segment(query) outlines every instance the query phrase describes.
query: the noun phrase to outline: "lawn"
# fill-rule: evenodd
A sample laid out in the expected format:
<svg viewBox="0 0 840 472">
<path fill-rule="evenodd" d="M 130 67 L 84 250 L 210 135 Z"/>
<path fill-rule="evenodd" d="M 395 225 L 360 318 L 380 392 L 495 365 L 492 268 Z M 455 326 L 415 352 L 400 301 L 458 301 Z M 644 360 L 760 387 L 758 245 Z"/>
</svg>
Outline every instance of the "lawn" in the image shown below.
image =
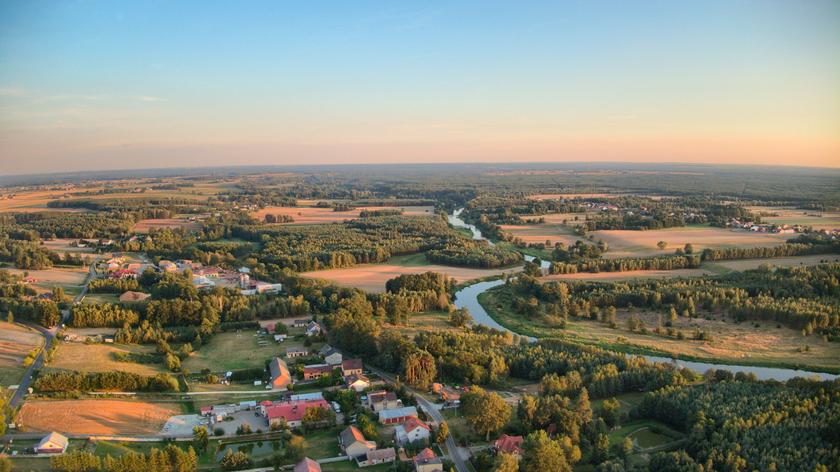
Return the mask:
<svg viewBox="0 0 840 472">
<path fill-rule="evenodd" d="M 634 445 L 640 449 L 646 449 L 661 446 L 683 438 L 683 434 L 658 421 L 647 419 L 634 420 L 622 425 L 608 434 L 612 446 L 619 445 L 623 442 L 624 438 L 628 436 L 634 441 Z"/>
<path fill-rule="evenodd" d="M 288 339 L 282 343 L 277 343 L 267 336 L 257 336 L 255 331 L 247 330 L 236 332 L 225 332 L 214 335 L 208 344 L 204 345 L 183 362 L 182 367 L 191 372 L 199 372 L 204 369 L 209 369 L 214 372 L 219 372 L 264 366 L 266 361 L 273 357 L 282 356 L 288 347 L 302 347 L 303 341 Z M 310 349 L 317 349 L 318 345 L 313 345 Z M 261 345 L 260 340 L 265 341 Z"/>
<path fill-rule="evenodd" d="M 631 315 L 626 309 L 617 313 L 617 326 L 614 330 L 604 323 L 586 319 L 569 319 L 565 329 L 557 328 L 551 321 L 541 318 L 527 318 L 514 312 L 510 305 L 510 297 L 503 285 L 479 295 L 479 301 L 491 317 L 504 326 L 518 333 L 536 337 L 563 337 L 613 350 L 624 352 L 668 355 L 689 360 L 705 360 L 733 364 L 793 367 L 830 372 L 840 370 L 840 344 L 824 341 L 817 335 L 803 337 L 799 331 L 770 322 L 736 323 L 719 313 L 700 313 L 704 317 L 690 318 L 678 317 L 673 326 L 690 338 L 696 329 L 708 332 L 712 337 L 712 341 L 698 341 L 655 334 L 652 330 L 656 325 L 658 316 L 665 318 L 665 314 L 648 311 L 639 311 L 635 313 L 649 329 L 648 335 L 628 330 L 624 321 Z"/>
<path fill-rule="evenodd" d="M 340 449 L 338 443 L 338 435 L 346 427 L 343 425 L 328 429 L 315 431 L 304 435 L 307 445 L 304 453 L 309 457 L 316 459 L 334 457 L 340 455 Z"/>
<path fill-rule="evenodd" d="M 58 342 L 56 352 L 48 366 L 51 370 L 60 369 L 87 372 L 125 371 L 145 375 L 153 375 L 167 371 L 161 363 L 150 364 L 116 361 L 114 356 L 118 353 L 143 355 L 144 354 L 154 354 L 155 348 L 149 345 L 97 344 L 90 344 L 70 342 Z"/>
</svg>

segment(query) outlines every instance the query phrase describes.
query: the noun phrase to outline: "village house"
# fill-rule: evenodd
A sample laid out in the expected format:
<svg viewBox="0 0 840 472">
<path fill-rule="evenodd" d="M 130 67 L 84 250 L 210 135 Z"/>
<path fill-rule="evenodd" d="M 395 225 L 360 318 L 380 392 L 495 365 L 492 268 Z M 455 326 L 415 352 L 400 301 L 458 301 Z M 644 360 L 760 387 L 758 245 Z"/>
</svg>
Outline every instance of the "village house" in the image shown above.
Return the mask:
<svg viewBox="0 0 840 472">
<path fill-rule="evenodd" d="M 327 376 L 331 375 L 333 371 L 333 367 L 327 364 L 316 364 L 312 365 L 308 365 L 304 366 L 303 370 L 304 380 L 312 380 L 321 378 Z"/>
<path fill-rule="evenodd" d="M 306 336 L 310 337 L 318 335 L 321 333 L 321 328 L 320 324 L 314 321 L 310 321 L 307 325 L 305 331 Z"/>
<path fill-rule="evenodd" d="M 434 452 L 429 448 L 425 448 L 412 459 L 414 466 L 416 472 L 443 472 L 443 467 L 442 460 L 436 456 Z"/>
<path fill-rule="evenodd" d="M 308 457 L 306 457 L 294 466 L 293 472 L 321 472 L 322 470 L 319 463 Z"/>
<path fill-rule="evenodd" d="M 392 447 L 380 449 L 369 451 L 363 456 L 357 456 L 356 459 L 357 466 L 361 468 L 374 465 L 386 463 L 393 463 L 396 459 L 396 450 Z"/>
<path fill-rule="evenodd" d="M 319 351 L 319 355 L 323 356 L 325 361 L 327 364 L 336 366 L 342 364 L 342 354 L 338 350 L 328 345 L 324 345 Z"/>
<path fill-rule="evenodd" d="M 312 400 L 292 401 L 279 403 L 275 403 L 269 406 L 263 406 L 266 418 L 270 426 L 275 425 L 279 425 L 284 422 L 291 428 L 298 428 L 302 426 L 302 422 L 305 412 L 311 408 L 321 408 L 329 410 L 331 406 L 323 399 L 316 400 Z"/>
<path fill-rule="evenodd" d="M 362 375 L 351 375 L 345 378 L 345 383 L 348 388 L 358 393 L 360 393 L 364 391 L 370 387 L 370 380 L 366 376 Z"/>
<path fill-rule="evenodd" d="M 355 458 L 364 455 L 368 452 L 376 449 L 376 443 L 372 441 L 367 440 L 361 432 L 356 426 L 351 425 L 342 431 L 339 435 L 339 445 L 342 453 L 351 458 Z"/>
<path fill-rule="evenodd" d="M 305 348 L 301 347 L 291 347 L 286 349 L 286 358 L 292 358 L 305 357 L 309 355 L 309 350 Z"/>
<path fill-rule="evenodd" d="M 410 418 L 417 418 L 418 414 L 417 409 L 413 406 L 383 410 L 379 412 L 379 422 L 382 424 L 397 424 L 406 422 Z"/>
<path fill-rule="evenodd" d="M 361 359 L 356 358 L 354 359 L 349 359 L 345 360 L 341 363 L 342 375 L 343 377 L 347 377 L 351 375 L 361 375 L 363 372 L 363 363 Z"/>
<path fill-rule="evenodd" d="M 275 357 L 269 364 L 269 368 L 271 375 L 271 379 L 270 386 L 274 389 L 278 389 L 282 390 L 287 389 L 292 382 L 291 376 L 286 363 L 279 358 Z"/>
<path fill-rule="evenodd" d="M 398 399 L 396 393 L 392 391 L 381 390 L 376 392 L 370 392 L 367 396 L 367 401 L 366 406 L 374 412 L 378 412 L 389 409 L 396 409 L 402 407 L 402 401 Z"/>
<path fill-rule="evenodd" d="M 521 456 L 524 439 L 522 436 L 512 436 L 504 434 L 492 443 L 492 450 L 495 455 L 501 452 L 518 456 Z"/>
<path fill-rule="evenodd" d="M 65 452 L 69 444 L 68 438 L 61 434 L 56 432 L 51 432 L 50 434 L 41 439 L 37 446 L 35 446 L 34 451 L 39 454 L 61 454 Z"/>
<path fill-rule="evenodd" d="M 431 434 L 431 430 L 429 426 L 417 418 L 411 417 L 403 424 L 396 426 L 395 431 L 395 441 L 399 446 L 414 445 L 422 443 L 426 443 L 429 439 Z"/>
<path fill-rule="evenodd" d="M 119 301 L 123 303 L 140 302 L 144 301 L 152 295 L 146 293 L 131 291 L 127 291 L 119 296 Z"/>
</svg>

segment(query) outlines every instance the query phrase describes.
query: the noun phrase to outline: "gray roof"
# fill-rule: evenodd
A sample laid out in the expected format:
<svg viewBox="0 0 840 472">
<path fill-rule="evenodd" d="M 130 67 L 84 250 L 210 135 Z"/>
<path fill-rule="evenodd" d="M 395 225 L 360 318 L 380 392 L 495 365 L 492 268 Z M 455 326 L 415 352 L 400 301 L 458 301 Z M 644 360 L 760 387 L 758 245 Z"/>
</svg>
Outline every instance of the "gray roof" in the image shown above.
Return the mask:
<svg viewBox="0 0 840 472">
<path fill-rule="evenodd" d="M 380 420 L 399 418 L 407 416 L 413 416 L 417 417 L 418 415 L 417 409 L 413 406 L 409 406 L 400 408 L 383 410 L 379 412 L 379 416 Z"/>
</svg>

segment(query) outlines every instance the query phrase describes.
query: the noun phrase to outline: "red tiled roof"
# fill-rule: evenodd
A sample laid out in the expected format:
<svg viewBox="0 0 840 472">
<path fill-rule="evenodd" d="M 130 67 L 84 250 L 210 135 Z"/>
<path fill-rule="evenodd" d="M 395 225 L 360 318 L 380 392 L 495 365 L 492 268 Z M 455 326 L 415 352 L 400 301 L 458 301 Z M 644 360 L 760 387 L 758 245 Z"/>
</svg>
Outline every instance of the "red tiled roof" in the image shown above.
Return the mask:
<svg viewBox="0 0 840 472">
<path fill-rule="evenodd" d="M 436 458 L 435 453 L 428 447 L 424 449 L 413 458 L 414 463 L 422 463 L 430 460 Z"/>
<path fill-rule="evenodd" d="M 265 408 L 266 412 L 266 416 L 269 420 L 277 418 L 283 418 L 288 422 L 297 421 L 301 421 L 307 409 L 312 408 L 319 408 L 330 409 L 329 403 L 322 399 L 310 400 L 294 401 L 275 404 Z"/>
<path fill-rule="evenodd" d="M 295 465 L 293 472 L 321 472 L 321 468 L 319 464 L 315 461 L 307 457 L 305 457 L 302 461 Z"/>
<path fill-rule="evenodd" d="M 524 440 L 522 436 L 511 436 L 504 433 L 500 438 L 494 441 L 493 445 L 497 451 L 514 454 L 521 454 L 522 450 L 522 444 Z"/>
<path fill-rule="evenodd" d="M 403 426 L 407 434 L 417 428 L 423 428 L 430 431 L 429 426 L 419 419 L 414 417 L 410 417 L 404 424 Z"/>
</svg>

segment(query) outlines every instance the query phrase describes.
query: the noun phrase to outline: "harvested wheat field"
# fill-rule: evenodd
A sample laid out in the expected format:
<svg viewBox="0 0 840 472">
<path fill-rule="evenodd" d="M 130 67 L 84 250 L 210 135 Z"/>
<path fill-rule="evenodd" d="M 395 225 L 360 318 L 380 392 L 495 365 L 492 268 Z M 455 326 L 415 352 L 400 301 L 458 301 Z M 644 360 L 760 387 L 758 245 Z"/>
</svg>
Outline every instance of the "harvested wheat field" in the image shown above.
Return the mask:
<svg viewBox="0 0 840 472">
<path fill-rule="evenodd" d="M 711 263 L 717 266 L 721 266 L 731 270 L 741 271 L 755 269 L 762 265 L 766 265 L 778 267 L 811 266 L 823 263 L 840 262 L 840 255 L 829 254 L 823 255 L 815 255 L 777 258 L 722 261 Z"/>
<path fill-rule="evenodd" d="M 132 229 L 134 232 L 143 233 L 147 233 L 151 231 L 166 228 L 174 229 L 175 228 L 181 228 L 190 231 L 197 231 L 201 229 L 201 223 L 184 218 L 161 218 L 159 219 L 144 219 L 137 222 Z"/>
<path fill-rule="evenodd" d="M 781 225 L 799 225 L 810 226 L 817 230 L 826 229 L 824 230 L 840 229 L 840 212 L 826 212 L 811 210 L 805 210 L 788 207 L 772 207 L 755 206 L 746 208 L 754 212 L 768 214 L 772 214 L 775 216 L 761 216 L 762 223 L 767 223 Z"/>
<path fill-rule="evenodd" d="M 681 248 L 688 243 L 693 245 L 695 252 L 699 252 L 706 248 L 751 247 L 757 247 L 776 246 L 782 244 L 792 237 L 788 234 L 758 233 L 754 232 L 705 226 L 693 226 L 655 230 L 640 231 L 628 230 L 607 230 L 590 232 L 596 241 L 602 238 L 609 246 L 609 251 L 603 255 L 608 258 L 631 257 L 646 257 L 673 253 L 676 248 Z M 668 244 L 665 250 L 659 250 L 656 244 L 660 241 L 664 241 Z"/>
<path fill-rule="evenodd" d="M 61 253 L 86 254 L 92 254 L 95 250 L 90 247 L 75 247 L 71 245 L 73 242 L 78 241 L 77 239 L 57 238 L 58 239 L 45 240 L 43 243 L 44 247 L 50 250 Z"/>
<path fill-rule="evenodd" d="M 361 265 L 349 268 L 307 272 L 300 275 L 307 277 L 323 279 L 341 286 L 359 288 L 369 292 L 375 292 L 379 293 L 385 291 L 385 284 L 388 280 L 403 274 L 414 274 L 432 271 L 448 275 L 460 283 L 484 277 L 502 274 L 506 272 L 515 272 L 519 270 L 519 266 L 501 269 L 479 269 L 455 267 L 431 264 L 411 266 L 390 263 Z"/>
<path fill-rule="evenodd" d="M 541 278 L 541 280 L 564 280 L 587 281 L 609 281 L 638 279 L 659 278 L 688 277 L 697 277 L 714 273 L 704 269 L 696 269 L 655 270 L 640 270 L 617 272 L 607 272 L 591 273 L 585 272 L 570 274 L 559 274 L 549 275 Z"/>
<path fill-rule="evenodd" d="M 69 289 L 80 288 L 88 274 L 87 270 L 80 267 L 71 269 L 61 268 L 54 268 L 42 270 L 26 270 L 10 268 L 11 269 L 5 269 L 14 274 L 22 276 L 26 273 L 35 279 L 34 286 L 42 290 L 48 290 L 55 286 L 62 286 L 66 291 Z"/>
<path fill-rule="evenodd" d="M 336 222 L 340 222 L 345 220 L 358 218 L 361 210 L 402 210 L 404 215 L 409 216 L 430 216 L 434 215 L 434 207 L 430 206 L 398 206 L 392 207 L 373 206 L 355 208 L 347 211 L 335 211 L 331 208 L 307 207 L 267 207 L 251 214 L 259 220 L 264 220 L 266 214 L 281 215 L 286 215 L 292 217 L 294 221 L 286 224 L 320 224 Z"/>
<path fill-rule="evenodd" d="M 90 399 L 84 400 L 30 401 L 24 403 L 16 419 L 24 432 L 39 432 L 56 431 L 66 434 L 100 434 L 104 435 L 117 434 L 157 434 L 170 416 L 181 413 L 179 407 L 173 404 L 118 400 L 107 400 Z"/>
<path fill-rule="evenodd" d="M 29 352 L 35 348 L 43 345 L 43 339 L 40 333 L 36 330 L 12 323 L 5 322 L 0 322 L 0 385 L 9 385 L 16 384 L 20 379 L 23 372 L 22 361 Z"/>
</svg>

